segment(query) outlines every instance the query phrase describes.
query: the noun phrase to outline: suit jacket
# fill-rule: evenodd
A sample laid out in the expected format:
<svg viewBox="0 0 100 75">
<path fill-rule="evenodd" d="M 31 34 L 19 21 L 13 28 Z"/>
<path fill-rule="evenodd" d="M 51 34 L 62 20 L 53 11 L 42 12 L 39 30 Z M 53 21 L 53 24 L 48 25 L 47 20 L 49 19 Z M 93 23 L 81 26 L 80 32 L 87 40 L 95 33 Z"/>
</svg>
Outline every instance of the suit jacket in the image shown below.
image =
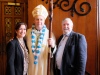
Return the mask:
<svg viewBox="0 0 100 75">
<path fill-rule="evenodd" d="M 14 38 L 13 40 L 8 43 L 6 47 L 7 55 L 7 64 L 6 75 L 23 75 L 24 65 L 24 58 L 22 50 L 17 39 L 18 38 Z"/>
<path fill-rule="evenodd" d="M 60 75 L 84 75 L 85 73 L 86 64 L 87 58 L 87 43 L 84 35 L 77 33 L 72 31 L 69 36 L 65 46 L 62 58 L 61 68 L 60 71 Z M 57 75 L 57 72 L 56 74 L 57 70 L 56 59 L 56 53 L 54 56 L 54 75 Z M 58 40 L 58 45 L 60 41 L 61 40 L 63 36 L 62 34 Z"/>
</svg>

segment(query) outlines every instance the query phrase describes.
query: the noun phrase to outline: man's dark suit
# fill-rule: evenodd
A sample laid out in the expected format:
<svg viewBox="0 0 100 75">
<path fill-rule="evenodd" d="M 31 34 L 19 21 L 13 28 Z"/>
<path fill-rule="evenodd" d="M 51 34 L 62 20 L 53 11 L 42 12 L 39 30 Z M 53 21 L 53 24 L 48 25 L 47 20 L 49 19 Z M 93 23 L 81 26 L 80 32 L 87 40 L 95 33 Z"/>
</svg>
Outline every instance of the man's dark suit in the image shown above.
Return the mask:
<svg viewBox="0 0 100 75">
<path fill-rule="evenodd" d="M 14 38 L 13 40 L 8 43 L 6 48 L 7 54 L 7 64 L 6 75 L 23 75 L 24 65 L 24 58 L 22 50 L 17 39 L 18 38 Z"/>
<path fill-rule="evenodd" d="M 65 46 L 62 58 L 61 68 L 60 73 L 60 75 L 84 75 L 86 66 L 87 56 L 87 43 L 85 38 L 84 35 L 77 33 L 76 33 L 72 31 L 69 36 Z M 57 70 L 56 59 L 56 55 L 57 51 L 54 56 L 54 75 L 57 75 Z M 58 45 L 60 41 L 61 40 L 63 36 L 62 34 L 58 40 Z"/>
</svg>

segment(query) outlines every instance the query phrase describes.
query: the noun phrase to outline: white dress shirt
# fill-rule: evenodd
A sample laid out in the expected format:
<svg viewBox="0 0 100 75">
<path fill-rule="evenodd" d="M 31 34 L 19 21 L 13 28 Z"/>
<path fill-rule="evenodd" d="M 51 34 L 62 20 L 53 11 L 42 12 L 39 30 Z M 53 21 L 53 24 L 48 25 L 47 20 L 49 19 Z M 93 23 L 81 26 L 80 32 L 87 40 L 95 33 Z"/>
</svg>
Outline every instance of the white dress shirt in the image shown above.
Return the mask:
<svg viewBox="0 0 100 75">
<path fill-rule="evenodd" d="M 60 69 L 62 60 L 63 53 L 65 46 L 66 42 L 68 38 L 66 35 L 64 35 L 60 42 L 58 46 L 58 49 L 56 57 L 56 62 L 58 69 Z"/>
</svg>

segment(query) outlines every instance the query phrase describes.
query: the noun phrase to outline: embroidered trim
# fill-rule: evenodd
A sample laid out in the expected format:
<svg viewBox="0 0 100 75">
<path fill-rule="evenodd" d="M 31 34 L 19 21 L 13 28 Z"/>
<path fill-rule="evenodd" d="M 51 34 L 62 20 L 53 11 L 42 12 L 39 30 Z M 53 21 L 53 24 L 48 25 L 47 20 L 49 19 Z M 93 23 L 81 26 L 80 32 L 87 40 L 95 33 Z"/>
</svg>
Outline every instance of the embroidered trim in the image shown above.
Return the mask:
<svg viewBox="0 0 100 75">
<path fill-rule="evenodd" d="M 38 58 L 41 52 L 42 46 L 43 41 L 45 32 L 46 31 L 46 27 L 45 24 L 40 32 L 39 32 L 35 29 L 35 25 L 32 25 L 31 40 L 32 38 L 31 43 L 32 41 L 32 47 L 31 45 L 33 56 L 34 54 L 34 64 L 38 64 Z M 36 46 L 36 34 L 36 33 L 40 33 L 38 40 L 37 38 L 38 41 L 37 42 L 38 42 Z"/>
</svg>

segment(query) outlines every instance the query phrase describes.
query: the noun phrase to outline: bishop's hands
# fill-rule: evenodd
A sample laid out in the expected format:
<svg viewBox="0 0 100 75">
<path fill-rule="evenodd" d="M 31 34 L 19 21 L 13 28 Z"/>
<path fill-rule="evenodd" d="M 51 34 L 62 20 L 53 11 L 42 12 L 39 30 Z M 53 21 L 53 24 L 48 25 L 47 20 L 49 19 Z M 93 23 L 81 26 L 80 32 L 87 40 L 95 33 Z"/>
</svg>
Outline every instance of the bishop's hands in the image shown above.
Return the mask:
<svg viewBox="0 0 100 75">
<path fill-rule="evenodd" d="M 53 38 L 49 38 L 48 41 L 48 45 L 53 48 L 55 47 L 55 40 Z"/>
</svg>

